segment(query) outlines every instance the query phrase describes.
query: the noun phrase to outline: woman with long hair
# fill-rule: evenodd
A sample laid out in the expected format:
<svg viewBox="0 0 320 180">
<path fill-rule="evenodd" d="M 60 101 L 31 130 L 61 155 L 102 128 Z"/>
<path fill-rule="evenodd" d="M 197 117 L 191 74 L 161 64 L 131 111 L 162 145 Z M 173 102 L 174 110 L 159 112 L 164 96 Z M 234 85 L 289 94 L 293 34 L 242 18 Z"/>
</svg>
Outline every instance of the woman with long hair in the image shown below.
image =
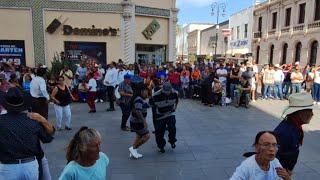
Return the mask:
<svg viewBox="0 0 320 180">
<path fill-rule="evenodd" d="M 107 167 L 109 163 L 109 159 L 106 154 L 100 151 L 101 137 L 100 133 L 96 130 L 91 128 L 85 127 L 81 127 L 80 129 L 74 136 L 70 142 L 67 149 L 66 160 L 67 158 L 67 164 L 60 176 L 59 180 L 84 179 L 95 179 L 99 180 L 102 179 L 106 179 L 107 175 Z"/>
</svg>

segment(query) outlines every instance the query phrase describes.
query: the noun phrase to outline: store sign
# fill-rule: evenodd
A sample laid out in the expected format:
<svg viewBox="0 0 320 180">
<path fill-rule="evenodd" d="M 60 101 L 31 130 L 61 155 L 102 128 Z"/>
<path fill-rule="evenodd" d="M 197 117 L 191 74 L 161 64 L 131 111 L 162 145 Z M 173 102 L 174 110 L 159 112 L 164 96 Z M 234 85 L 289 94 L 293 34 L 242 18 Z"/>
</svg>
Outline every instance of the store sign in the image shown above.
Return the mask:
<svg viewBox="0 0 320 180">
<path fill-rule="evenodd" d="M 63 34 L 66 35 L 72 35 L 89 36 L 118 36 L 119 34 L 118 32 L 120 31 L 118 27 L 118 29 L 110 27 L 108 28 L 95 28 L 95 27 L 93 24 L 91 28 L 81 28 L 75 27 L 75 28 L 69 25 L 64 25 L 63 28 Z"/>
<path fill-rule="evenodd" d="M 160 24 L 154 19 L 145 29 L 142 33 L 144 35 L 146 39 L 151 40 L 153 39 L 151 38 L 160 28 Z"/>
<path fill-rule="evenodd" d="M 232 47 L 236 47 L 237 48 L 242 47 L 248 45 L 248 40 L 237 40 L 239 41 L 231 42 L 230 45 Z"/>
<path fill-rule="evenodd" d="M 23 40 L 0 40 L 0 62 L 13 62 L 18 65 L 26 65 L 25 54 L 25 44 Z"/>
<path fill-rule="evenodd" d="M 103 64 L 105 65 L 107 61 L 106 60 L 107 55 L 106 54 L 106 43 L 102 42 L 85 42 L 69 41 L 65 41 L 64 44 L 66 58 L 69 60 L 78 62 L 83 60 L 89 62 Z"/>
</svg>

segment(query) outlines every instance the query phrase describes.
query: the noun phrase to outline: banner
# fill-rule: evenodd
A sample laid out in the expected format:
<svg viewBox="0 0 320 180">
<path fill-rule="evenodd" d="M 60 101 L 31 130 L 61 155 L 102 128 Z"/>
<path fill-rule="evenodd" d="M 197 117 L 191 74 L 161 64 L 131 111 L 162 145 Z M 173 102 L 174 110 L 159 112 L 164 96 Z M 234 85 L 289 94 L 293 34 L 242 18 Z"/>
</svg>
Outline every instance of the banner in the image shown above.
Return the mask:
<svg viewBox="0 0 320 180">
<path fill-rule="evenodd" d="M 106 65 L 107 60 L 106 57 L 106 43 L 102 42 L 77 42 L 65 41 L 64 45 L 66 58 L 69 60 L 78 62 L 83 61 L 89 61 L 97 63 L 104 65 Z"/>
<path fill-rule="evenodd" d="M 25 52 L 25 44 L 23 40 L 0 40 L 0 62 L 13 62 L 17 65 L 26 65 Z"/>
</svg>

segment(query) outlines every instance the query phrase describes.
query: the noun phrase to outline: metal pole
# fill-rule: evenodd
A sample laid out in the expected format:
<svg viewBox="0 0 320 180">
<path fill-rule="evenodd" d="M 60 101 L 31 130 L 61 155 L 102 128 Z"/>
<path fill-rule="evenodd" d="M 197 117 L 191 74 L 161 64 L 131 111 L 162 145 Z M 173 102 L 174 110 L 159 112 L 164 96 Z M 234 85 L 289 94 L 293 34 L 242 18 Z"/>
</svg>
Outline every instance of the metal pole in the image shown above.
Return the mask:
<svg viewBox="0 0 320 180">
<path fill-rule="evenodd" d="M 184 31 L 182 27 L 183 38 L 182 43 L 182 62 L 181 60 L 182 64 L 184 60 L 184 34 L 185 36 Z"/>
<path fill-rule="evenodd" d="M 217 19 L 216 24 L 216 31 L 215 46 L 215 57 L 214 55 L 215 59 L 216 61 L 217 55 L 217 49 L 218 43 L 217 45 L 218 39 L 218 28 L 219 24 L 218 26 L 219 20 L 219 4 L 217 7 L 217 17 L 216 21 Z"/>
</svg>

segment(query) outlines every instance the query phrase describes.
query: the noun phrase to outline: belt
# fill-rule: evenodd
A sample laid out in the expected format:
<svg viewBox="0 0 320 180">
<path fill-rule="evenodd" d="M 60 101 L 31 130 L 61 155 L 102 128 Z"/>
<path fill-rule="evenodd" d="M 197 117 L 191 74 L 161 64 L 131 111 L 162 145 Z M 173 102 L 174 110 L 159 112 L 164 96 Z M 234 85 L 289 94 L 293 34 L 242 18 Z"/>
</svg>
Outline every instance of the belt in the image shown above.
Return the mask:
<svg viewBox="0 0 320 180">
<path fill-rule="evenodd" d="M 21 164 L 31 162 L 37 159 L 35 158 L 37 157 L 30 157 L 22 159 L 10 160 L 0 161 L 1 164 Z"/>
</svg>

